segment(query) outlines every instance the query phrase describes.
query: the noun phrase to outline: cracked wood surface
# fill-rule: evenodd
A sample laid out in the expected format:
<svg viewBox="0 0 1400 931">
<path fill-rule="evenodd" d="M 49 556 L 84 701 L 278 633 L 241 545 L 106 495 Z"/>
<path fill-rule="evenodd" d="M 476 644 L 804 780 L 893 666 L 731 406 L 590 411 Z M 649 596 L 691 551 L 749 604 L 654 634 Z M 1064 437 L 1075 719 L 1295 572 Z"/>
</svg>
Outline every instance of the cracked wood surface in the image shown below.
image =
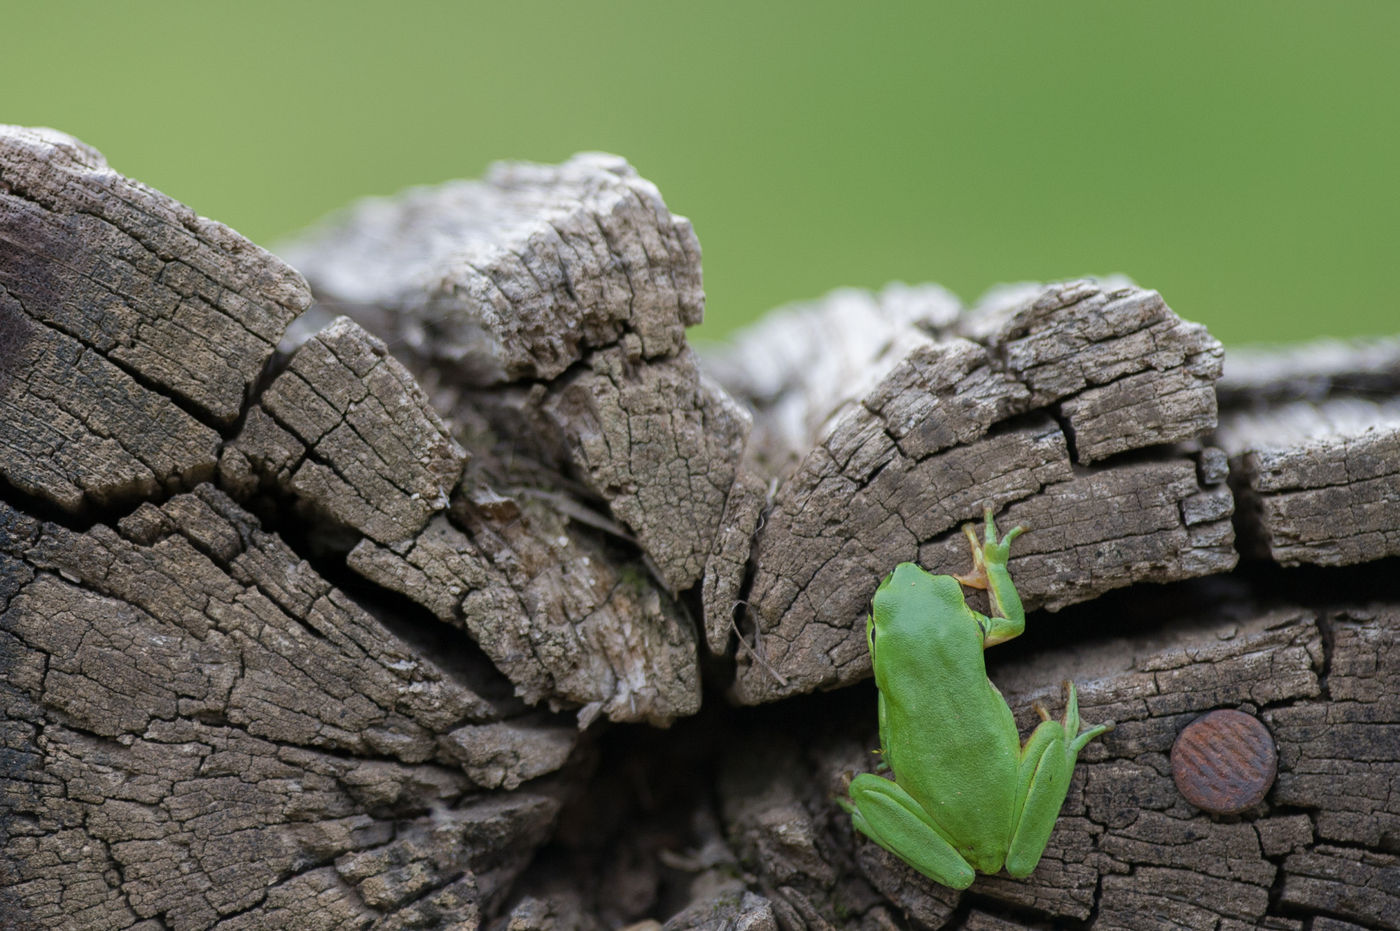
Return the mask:
<svg viewBox="0 0 1400 931">
<path fill-rule="evenodd" d="M 641 544 L 662 583 L 674 594 L 701 580 L 750 425 L 748 413 L 700 373 L 684 339 L 684 327 L 700 322 L 703 306 L 699 246 L 688 220 L 670 214 L 656 189 L 620 157 L 582 154 L 559 166 L 497 165 L 479 182 L 457 182 L 361 203 L 283 250 L 311 278 L 320 299 L 353 312 L 437 379 L 481 390 L 472 401 L 506 431 L 524 425 L 535 451 L 576 475 Z"/>
<path fill-rule="evenodd" d="M 79 532 L 0 507 L 0 609 L 8 764 L 4 791 L 7 854 L 0 911 L 14 927 L 127 927 L 158 916 L 169 927 L 270 927 L 304 914 L 326 922 L 414 926 L 416 921 L 470 920 L 502 894 L 547 830 L 560 801 L 538 791 L 492 797 L 481 789 L 520 782 L 559 766 L 499 729 L 519 713 L 489 665 L 455 658 L 445 669 L 337 589 L 220 492 L 207 485 L 158 505 L 143 504 L 118 524 Z"/>
<path fill-rule="evenodd" d="M 54 131 L 0 128 L 0 923 L 8 927 L 216 928 L 617 927 L 650 917 L 668 928 L 1127 927 L 1396 928 L 1400 757 L 1394 573 L 1276 566 L 1368 562 L 1393 553 L 1393 412 L 1400 373 L 1394 342 L 1254 354 L 1220 380 L 1219 343 L 1126 280 L 1003 287 L 968 311 L 936 285 L 845 292 L 779 313 L 702 363 L 683 340 L 704 305 L 695 233 L 623 159 L 585 154 L 558 166 L 499 165 L 486 177 L 358 205 L 286 250 L 318 292 L 314 307 L 300 273 L 218 224 L 107 168 L 99 153 Z M 990 502 L 1003 523 L 1026 522 L 1012 568 L 1033 613 L 1028 637 L 999 648 L 992 673 L 1028 730 L 1033 700 L 1058 707 L 1060 678 L 1080 681 L 1086 719 L 1117 718 L 1119 729 L 1086 752 L 1049 854 L 1028 881 L 983 877 L 962 900 L 855 837 L 831 800 L 846 770 L 868 768 L 875 723 L 861 623 L 874 584 L 902 558 L 942 572 L 967 568 L 960 526 Z M 1177 797 L 1166 760 L 1176 732 L 1217 706 L 1256 712 L 1279 744 L 1279 779 L 1261 805 L 1236 817 L 1209 819 Z"/>
<path fill-rule="evenodd" d="M 446 513 L 433 519 L 411 542 L 389 547 L 367 538 L 359 541 L 346 557 L 349 567 L 365 578 L 422 605 L 446 623 L 465 629 L 527 702 L 577 710 L 580 727 L 601 714 L 616 721 L 645 721 L 664 726 L 676 717 L 694 713 L 701 703 L 695 632 L 678 603 L 649 576 L 645 562 L 598 525 L 609 525 L 573 499 L 571 486 L 559 472 L 517 455 L 511 432 L 500 436 L 469 400 L 464 404 L 451 389 L 436 394 L 471 456 Z"/>
<path fill-rule="evenodd" d="M 110 169 L 99 152 L 59 132 L 0 126 L 0 443 L 0 477 L 19 490 L 72 513 L 93 505 L 131 504 L 211 476 L 223 429 L 235 420 L 285 327 L 310 301 L 308 289 L 298 273 L 222 225 L 195 215 L 189 208 Z"/>
<path fill-rule="evenodd" d="M 688 220 L 670 214 L 655 187 L 618 156 L 589 152 L 556 166 L 516 163 L 495 164 L 482 181 L 460 181 L 362 202 L 333 217 L 281 251 L 312 280 L 321 298 L 363 306 L 380 319 L 394 342 L 471 384 L 553 379 L 593 349 L 609 346 L 631 335 L 645 359 L 675 355 L 685 346 L 684 329 L 700 322 L 703 310 L 698 241 Z"/>
<path fill-rule="evenodd" d="M 1035 700 L 1060 708 L 1060 689 L 1044 685 L 1067 675 L 1079 681 L 1081 713 L 1086 721 L 1116 720 L 1117 728 L 1082 753 L 1065 807 L 1038 870 L 1024 881 L 981 875 L 967 893 L 981 909 L 961 909 L 962 895 L 930 882 L 872 843 L 852 835 L 849 820 L 830 802 L 851 772 L 871 768 L 870 748 L 879 744 L 869 707 L 863 730 L 843 725 L 862 717 L 848 713 L 780 735 L 757 735 L 730 748 L 720 785 L 725 830 L 777 914 L 790 916 L 789 926 L 864 927 L 891 904 L 921 928 L 1023 927 L 986 917 L 988 907 L 1091 928 L 1153 929 L 1191 927 L 1303 929 L 1309 915 L 1326 915 L 1345 927 L 1400 927 L 1400 859 L 1393 851 L 1400 811 L 1394 787 L 1400 764 L 1400 691 L 1400 605 L 1390 602 L 1328 611 L 1286 606 L 1242 620 L 1215 620 L 1129 634 L 1073 650 L 1049 649 L 1002 666 L 993 672 L 1026 733 L 1038 718 L 1028 712 Z M 1212 818 L 1179 797 L 1170 779 L 1169 754 L 1178 731 L 1198 715 L 1217 707 L 1243 707 L 1258 715 L 1279 745 L 1279 776 L 1265 803 L 1240 816 Z"/>
<path fill-rule="evenodd" d="M 388 354 L 385 345 L 343 316 L 302 344 L 252 408 L 238 436 L 225 448 L 220 465 L 222 482 L 247 499 L 256 495 L 259 484 L 291 493 L 309 520 L 341 526 L 386 547 L 412 540 L 435 513 L 445 509 L 467 458 L 405 368 Z"/>
<path fill-rule="evenodd" d="M 1228 367 L 1220 390 L 1224 411 L 1216 440 L 1231 456 L 1232 481 L 1241 504 L 1242 517 L 1250 529 L 1248 554 L 1284 564 L 1351 565 L 1400 554 L 1400 358 L 1400 341 L 1389 339 L 1347 344 L 1331 341 L 1286 349 L 1244 351 Z"/>
<path fill-rule="evenodd" d="M 751 469 L 777 473 L 779 488 L 751 554 L 752 578 L 745 615 L 752 650 L 742 654 L 734 694 L 745 703 L 849 684 L 870 674 L 863 627 L 859 622 L 879 581 L 899 562 L 915 560 L 933 572 L 961 572 L 969 558 L 957 529 L 991 505 L 1002 527 L 1022 523 L 1034 529 L 1018 547 L 1017 584 L 1028 607 L 1060 608 L 1135 582 L 1162 582 L 1225 571 L 1234 565 L 1231 496 L 1213 456 L 1180 446 L 1214 425 L 1222 348 L 1200 327 L 1177 319 L 1154 291 L 1072 282 L 956 317 L 942 290 L 899 288 L 862 298 L 845 291 L 814 307 L 795 309 L 740 336 L 717 371 L 764 372 Z M 876 337 L 835 344 L 828 352 L 856 356 L 816 369 L 870 372 L 841 398 L 821 391 L 818 411 L 801 411 L 808 371 L 786 355 L 784 333 L 857 326 L 838 322 L 845 314 L 871 316 Z M 810 451 L 799 457 L 783 451 L 799 441 L 793 424 L 804 424 Z M 711 601 L 706 611 L 723 618 L 731 605 Z M 721 623 L 706 623 L 713 644 Z M 757 383 L 739 377 L 734 390 Z"/>
</svg>

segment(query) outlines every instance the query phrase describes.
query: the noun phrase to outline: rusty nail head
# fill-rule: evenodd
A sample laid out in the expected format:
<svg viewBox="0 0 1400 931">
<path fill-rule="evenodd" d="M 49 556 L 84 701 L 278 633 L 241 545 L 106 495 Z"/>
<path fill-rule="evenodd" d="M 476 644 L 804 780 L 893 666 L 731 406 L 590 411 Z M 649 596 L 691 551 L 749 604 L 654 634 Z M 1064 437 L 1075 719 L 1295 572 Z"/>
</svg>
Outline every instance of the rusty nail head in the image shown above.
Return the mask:
<svg viewBox="0 0 1400 931">
<path fill-rule="evenodd" d="M 1173 780 L 1182 796 L 1195 807 L 1213 814 L 1235 814 L 1258 804 L 1273 784 L 1277 771 L 1277 754 L 1274 742 L 1267 728 L 1256 717 L 1237 710 L 1220 709 L 1198 718 L 1181 731 L 1171 751 Z"/>
</svg>

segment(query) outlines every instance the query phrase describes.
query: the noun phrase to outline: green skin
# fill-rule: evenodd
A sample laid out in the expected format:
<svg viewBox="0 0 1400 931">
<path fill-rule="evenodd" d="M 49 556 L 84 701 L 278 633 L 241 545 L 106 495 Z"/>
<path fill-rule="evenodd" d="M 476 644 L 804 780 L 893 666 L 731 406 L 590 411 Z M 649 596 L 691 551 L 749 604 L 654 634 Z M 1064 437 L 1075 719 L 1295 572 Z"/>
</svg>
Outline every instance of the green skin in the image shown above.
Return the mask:
<svg viewBox="0 0 1400 931">
<path fill-rule="evenodd" d="M 879 694 L 879 729 L 884 763 L 894 772 L 894 781 L 867 772 L 854 777 L 841 804 L 850 814 L 855 828 L 932 880 L 958 890 L 970 886 L 976 872 L 993 874 L 1004 868 L 1015 879 L 1030 875 L 1041 857 L 1066 796 L 1077 754 L 1089 741 L 1113 727 L 1105 723 L 1081 732 L 1074 684 L 1067 682 L 1068 699 L 1063 723 L 1054 721 L 1037 705 L 1042 721 L 1023 746 L 1009 707 L 986 674 L 983 649 L 1022 634 L 1025 621 L 1022 603 L 1007 570 L 1009 543 L 1025 529 L 1017 526 L 998 542 L 990 508 L 985 511 L 985 540 L 980 544 L 971 525 L 964 528 L 972 545 L 974 568 L 968 576 L 931 575 L 913 563 L 900 564 L 878 587 L 867 623 L 867 638 Z M 966 605 L 960 585 L 988 589 L 994 617 L 978 614 Z"/>
</svg>

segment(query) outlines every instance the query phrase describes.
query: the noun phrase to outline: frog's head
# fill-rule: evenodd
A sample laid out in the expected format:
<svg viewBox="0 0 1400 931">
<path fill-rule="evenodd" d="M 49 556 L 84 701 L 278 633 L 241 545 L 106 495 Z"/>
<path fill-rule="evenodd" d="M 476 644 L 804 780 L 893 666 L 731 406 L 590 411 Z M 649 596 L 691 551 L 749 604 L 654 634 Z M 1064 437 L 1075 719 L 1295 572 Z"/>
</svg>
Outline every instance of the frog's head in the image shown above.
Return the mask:
<svg viewBox="0 0 1400 931">
<path fill-rule="evenodd" d="M 935 577 L 914 563 L 900 563 L 880 584 L 872 600 L 872 617 L 876 635 L 896 635 L 926 621 L 927 609 L 936 593 L 937 585 Z"/>
<path fill-rule="evenodd" d="M 932 582 L 933 576 L 915 563 L 905 562 L 899 564 L 880 584 L 874 597 L 874 603 L 878 605 L 882 599 L 917 594 L 922 586 L 926 586 Z"/>
</svg>

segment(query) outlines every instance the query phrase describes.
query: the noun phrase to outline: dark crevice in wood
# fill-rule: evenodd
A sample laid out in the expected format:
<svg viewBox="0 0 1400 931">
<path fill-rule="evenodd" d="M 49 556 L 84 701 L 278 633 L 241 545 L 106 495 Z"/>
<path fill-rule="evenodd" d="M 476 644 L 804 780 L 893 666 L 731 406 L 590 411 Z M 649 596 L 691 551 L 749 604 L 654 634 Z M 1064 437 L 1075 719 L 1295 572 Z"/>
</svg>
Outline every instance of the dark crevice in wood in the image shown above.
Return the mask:
<svg viewBox="0 0 1400 931">
<path fill-rule="evenodd" d="M 325 551 L 314 545 L 304 526 L 295 521 L 283 521 L 263 529 L 279 537 L 324 580 L 381 624 L 392 634 L 411 646 L 417 655 L 432 657 L 436 665 L 460 684 L 491 702 L 503 717 L 518 715 L 527 709 L 515 696 L 510 683 L 489 660 L 474 642 L 459 630 L 445 625 L 424 608 L 405 596 L 369 582 L 346 566 L 343 554 Z M 324 640 L 322 633 L 304 625 L 311 635 Z M 286 510 L 273 509 L 272 514 L 288 514 Z M 323 748 L 322 752 L 339 753 L 331 748 Z"/>
<path fill-rule="evenodd" d="M 126 507 L 113 509 L 108 513 L 99 513 L 98 509 L 88 506 L 76 514 L 55 505 L 52 501 L 17 488 L 0 474 L 0 504 L 7 505 L 16 512 L 44 523 L 50 523 L 62 526 L 77 533 L 84 533 L 99 524 L 114 525 L 116 521 L 147 500 L 143 498 Z M 177 492 L 170 492 L 167 498 Z"/>
<path fill-rule="evenodd" d="M 1336 651 L 1336 634 L 1333 616 L 1324 612 L 1320 614 L 1319 623 L 1323 655 L 1318 675 L 1319 686 L 1322 699 L 1326 701 L 1332 701 L 1330 685 L 1330 679 L 1332 664 Z M 1396 559 L 1394 569 L 1400 572 L 1400 559 Z"/>
<path fill-rule="evenodd" d="M 728 640 L 728 646 L 723 655 L 726 681 L 724 687 L 726 691 L 732 687 L 735 672 L 734 661 L 739 653 L 745 651 L 752 653 L 754 649 L 753 638 L 755 634 L 755 628 L 745 609 L 753 582 L 754 564 L 752 556 L 754 541 L 750 541 L 749 555 L 738 586 L 736 597 L 728 611 L 728 621 L 731 634 Z M 762 516 L 760 516 L 758 533 L 762 531 Z"/>
<path fill-rule="evenodd" d="M 527 707 L 515 697 L 512 684 L 489 660 L 478 645 L 457 628 L 444 624 L 423 607 L 405 596 L 369 582 L 346 566 L 343 557 L 319 557 L 308 560 L 322 576 L 395 635 L 412 646 L 419 655 L 433 657 L 436 663 L 459 682 L 496 705 L 505 716 L 523 712 Z"/>
<path fill-rule="evenodd" d="M 1065 415 L 1061 404 L 1054 404 L 1047 411 L 1057 424 L 1064 439 L 1070 462 L 1076 464 L 1080 463 L 1080 457 L 1076 447 L 1075 429 L 1069 417 Z M 1130 452 L 1118 455 L 1132 455 Z"/>
<path fill-rule="evenodd" d="M 291 360 L 291 353 L 278 348 L 269 357 L 249 389 L 248 395 L 236 419 L 221 431 L 223 445 L 218 452 L 222 455 L 223 447 L 235 441 L 242 431 L 251 411 L 258 406 L 262 397 L 275 380 L 285 371 Z"/>
<path fill-rule="evenodd" d="M 992 897 L 971 892 L 965 892 L 960 899 L 958 907 L 943 927 L 959 929 L 973 911 L 980 912 L 1027 929 L 1054 929 L 1058 931 L 1087 931 L 1093 927 L 1093 919 L 1080 920 L 1056 915 L 1031 908 L 1018 907 Z"/>
</svg>

